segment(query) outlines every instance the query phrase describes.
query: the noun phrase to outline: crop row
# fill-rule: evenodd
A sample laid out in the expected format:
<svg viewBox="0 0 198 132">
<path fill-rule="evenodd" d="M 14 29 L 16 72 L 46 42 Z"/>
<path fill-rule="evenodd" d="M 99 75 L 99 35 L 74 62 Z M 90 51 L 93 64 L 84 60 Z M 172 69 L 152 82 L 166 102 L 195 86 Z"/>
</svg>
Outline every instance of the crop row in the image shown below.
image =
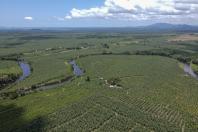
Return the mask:
<svg viewBox="0 0 198 132">
<path fill-rule="evenodd" d="M 161 104 L 149 103 L 143 100 L 141 100 L 137 99 L 136 101 L 130 104 L 131 105 L 135 106 L 141 110 L 142 112 L 147 113 L 157 118 L 160 118 L 165 120 L 171 123 L 176 125 L 180 125 L 180 127 L 183 127 L 181 126 L 185 124 L 181 124 L 182 119 L 183 121 L 182 115 L 183 114 L 181 114 L 177 111 L 170 109 L 165 106 Z"/>
<path fill-rule="evenodd" d="M 141 131 L 148 131 L 149 129 L 145 127 L 144 127 L 139 124 L 135 122 L 131 119 L 124 117 L 120 115 L 118 115 L 113 117 L 112 117 L 110 121 L 105 124 L 99 129 L 96 131 L 104 131 L 113 132 L 118 131 L 122 132 L 127 131 L 137 131 L 141 129 Z"/>
<path fill-rule="evenodd" d="M 89 131 L 93 131 L 95 130 L 105 122 L 109 120 L 113 115 L 114 117 L 114 113 L 113 113 L 109 110 L 105 108 L 95 107 L 89 111 L 79 118 L 76 119 L 71 121 L 72 122 L 67 122 L 58 126 L 53 129 L 49 129 L 52 131 L 85 131 L 85 132 Z"/>
<path fill-rule="evenodd" d="M 177 112 L 166 109 L 162 110 L 164 106 L 160 105 L 156 105 L 146 103 L 143 101 L 131 101 L 132 104 L 128 104 L 125 102 L 108 97 L 99 96 L 95 96 L 87 99 L 75 104 L 72 104 L 71 106 L 63 108 L 62 109 L 50 114 L 42 119 L 36 120 L 23 128 L 23 130 L 27 131 L 31 130 L 36 131 L 92 131 L 150 131 L 159 131 L 163 132 L 170 131 L 182 131 L 182 129 L 191 130 L 185 126 L 185 120 L 181 118 L 180 120 L 180 114 Z M 179 120 L 181 121 L 177 123 L 175 120 Z"/>
<path fill-rule="evenodd" d="M 157 131 L 181 131 L 181 129 L 180 127 L 168 122 L 166 120 L 155 117 L 147 113 L 143 112 L 138 109 L 137 108 L 128 106 L 121 102 L 112 100 L 108 98 L 104 97 L 100 97 L 100 98 L 95 100 L 96 102 L 102 106 L 112 110 L 113 111 L 124 117 L 128 118 L 132 120 L 137 123 L 141 124 L 141 125 L 146 127 L 152 130 Z"/>
<path fill-rule="evenodd" d="M 198 123 L 198 117 L 190 115 L 188 114 L 190 113 L 185 113 L 174 110 L 170 108 L 165 105 L 153 103 L 151 103 L 140 98 L 128 98 L 126 95 L 124 98 L 124 96 L 121 98 L 122 102 L 123 102 L 129 106 L 135 107 L 144 113 L 148 114 L 154 117 L 155 118 L 159 118 L 177 126 L 181 128 L 184 128 L 193 131 L 195 128 L 196 132 L 198 130 L 198 126 L 197 121 Z"/>
</svg>

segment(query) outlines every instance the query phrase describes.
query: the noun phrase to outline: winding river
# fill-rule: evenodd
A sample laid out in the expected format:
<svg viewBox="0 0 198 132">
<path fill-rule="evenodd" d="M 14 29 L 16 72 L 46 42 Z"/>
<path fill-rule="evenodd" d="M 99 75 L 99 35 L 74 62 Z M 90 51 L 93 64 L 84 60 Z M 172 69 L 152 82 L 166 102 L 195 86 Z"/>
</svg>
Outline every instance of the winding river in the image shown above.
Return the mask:
<svg viewBox="0 0 198 132">
<path fill-rule="evenodd" d="M 184 64 L 184 69 L 185 73 L 186 73 L 190 75 L 194 78 L 198 80 L 198 74 L 197 74 L 194 72 L 189 64 Z"/>
<path fill-rule="evenodd" d="M 70 81 L 72 81 L 73 77 L 69 77 L 64 80 L 65 79 L 63 79 L 56 83 L 49 84 L 45 85 L 41 85 L 36 88 L 38 90 L 36 91 L 51 89 L 57 87 L 62 86 Z M 31 71 L 31 69 L 29 64 L 23 61 L 19 61 L 18 63 L 23 72 L 23 73 L 17 81 L 18 82 L 19 82 L 26 79 L 29 75 L 30 77 Z M 84 73 L 84 71 L 77 65 L 75 60 L 73 60 L 68 63 L 72 65 L 74 75 L 78 77 L 83 75 Z M 25 91 L 26 94 L 33 92 L 31 90 L 29 91 Z"/>
<path fill-rule="evenodd" d="M 51 84 L 47 84 L 41 85 L 36 87 L 35 91 L 39 91 L 51 89 L 62 86 L 69 82 L 73 80 L 73 77 L 71 76 L 69 77 L 68 77 L 57 82 Z M 19 82 L 25 79 L 31 74 L 31 70 L 30 65 L 26 63 L 21 61 L 22 62 L 18 62 L 21 69 L 22 69 L 23 73 L 21 77 L 16 81 Z M 71 64 L 73 68 L 73 71 L 74 75 L 78 77 L 83 75 L 84 73 L 84 71 L 76 64 L 75 60 L 73 60 L 68 63 Z M 32 90 L 28 89 L 24 91 L 22 90 L 23 91 L 18 91 L 20 94 L 20 92 L 24 94 L 29 94 L 33 92 Z"/>
<path fill-rule="evenodd" d="M 28 77 L 31 73 L 31 70 L 30 65 L 24 62 L 20 61 L 19 63 L 18 61 L 20 68 L 21 68 L 23 73 L 17 81 L 18 82 L 23 80 Z"/>
<path fill-rule="evenodd" d="M 21 68 L 23 73 L 17 81 L 18 81 L 18 82 L 23 80 L 28 77 L 31 73 L 31 69 L 29 64 L 25 62 L 21 61 L 19 63 L 18 61 L 20 68 Z M 73 60 L 69 62 L 72 66 L 73 68 L 73 72 L 77 77 L 78 75 L 78 77 L 83 75 L 84 71 L 76 64 L 75 60 Z M 193 77 L 194 79 L 195 77 L 198 81 L 198 74 L 197 74 L 194 72 L 189 64 L 184 64 L 184 72 Z"/>
</svg>

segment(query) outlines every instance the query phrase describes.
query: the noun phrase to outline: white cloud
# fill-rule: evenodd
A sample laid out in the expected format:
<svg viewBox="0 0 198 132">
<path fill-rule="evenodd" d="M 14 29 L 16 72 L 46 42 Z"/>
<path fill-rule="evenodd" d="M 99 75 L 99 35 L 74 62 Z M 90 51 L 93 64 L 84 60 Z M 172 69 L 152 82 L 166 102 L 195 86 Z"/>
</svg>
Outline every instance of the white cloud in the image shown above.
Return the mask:
<svg viewBox="0 0 198 132">
<path fill-rule="evenodd" d="M 33 17 L 29 16 L 24 17 L 25 21 L 26 20 L 32 21 L 33 19 Z"/>
<path fill-rule="evenodd" d="M 65 16 L 65 19 L 72 19 L 72 17 L 68 15 L 69 16 Z M 64 19 L 64 18 L 63 17 L 63 19 Z"/>
<path fill-rule="evenodd" d="M 65 19 L 61 17 L 54 16 L 54 18 L 58 20 L 59 21 L 64 21 Z"/>
<path fill-rule="evenodd" d="M 198 20 L 198 0 L 105 0 L 104 5 L 100 7 L 95 7 L 87 9 L 79 9 L 73 8 L 70 12 L 65 18 L 66 19 L 79 18 L 91 18 L 89 17 L 96 18 L 112 19 L 133 20 L 139 20 L 168 19 L 184 19 L 193 18 Z"/>
</svg>

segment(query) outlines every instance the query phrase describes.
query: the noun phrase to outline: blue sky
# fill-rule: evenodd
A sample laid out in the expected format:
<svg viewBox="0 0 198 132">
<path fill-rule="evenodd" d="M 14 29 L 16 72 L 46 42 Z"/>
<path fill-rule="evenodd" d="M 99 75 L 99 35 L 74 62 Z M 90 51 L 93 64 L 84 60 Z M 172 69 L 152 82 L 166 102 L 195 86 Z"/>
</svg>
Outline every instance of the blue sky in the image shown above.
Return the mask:
<svg viewBox="0 0 198 132">
<path fill-rule="evenodd" d="M 95 19 L 91 20 L 81 20 L 79 19 L 77 20 L 59 21 L 53 18 L 56 16 L 59 17 L 64 17 L 73 7 L 82 9 L 85 8 L 89 8 L 93 6 L 100 6 L 102 5 L 104 1 L 102 0 L 0 0 L 0 26 L 6 26 L 11 27 L 9 26 L 18 27 L 23 27 L 42 26 L 40 27 L 47 26 L 47 27 L 54 26 L 69 26 L 67 27 L 74 26 L 83 26 L 83 24 L 94 26 L 93 22 L 94 24 L 95 22 L 97 27 L 97 22 Z M 28 17 L 26 16 L 30 16 L 34 18 L 34 19 L 35 20 L 31 21 L 24 20 L 24 17 Z"/>
<path fill-rule="evenodd" d="M 129 26 L 133 26 L 146 25 L 159 22 L 177 23 L 198 25 L 198 3 L 194 0 L 135 0 L 0 0 L 0 26 L 13 27 L 112 27 Z"/>
</svg>

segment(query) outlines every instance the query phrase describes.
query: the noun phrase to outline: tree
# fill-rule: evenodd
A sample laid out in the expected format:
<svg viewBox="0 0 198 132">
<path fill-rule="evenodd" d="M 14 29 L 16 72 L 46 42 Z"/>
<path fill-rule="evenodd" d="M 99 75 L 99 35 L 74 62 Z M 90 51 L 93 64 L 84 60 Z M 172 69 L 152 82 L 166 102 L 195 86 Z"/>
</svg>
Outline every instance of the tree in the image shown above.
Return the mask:
<svg viewBox="0 0 198 132">
<path fill-rule="evenodd" d="M 86 81 L 89 82 L 90 82 L 90 78 L 91 77 L 87 76 Z"/>
</svg>

